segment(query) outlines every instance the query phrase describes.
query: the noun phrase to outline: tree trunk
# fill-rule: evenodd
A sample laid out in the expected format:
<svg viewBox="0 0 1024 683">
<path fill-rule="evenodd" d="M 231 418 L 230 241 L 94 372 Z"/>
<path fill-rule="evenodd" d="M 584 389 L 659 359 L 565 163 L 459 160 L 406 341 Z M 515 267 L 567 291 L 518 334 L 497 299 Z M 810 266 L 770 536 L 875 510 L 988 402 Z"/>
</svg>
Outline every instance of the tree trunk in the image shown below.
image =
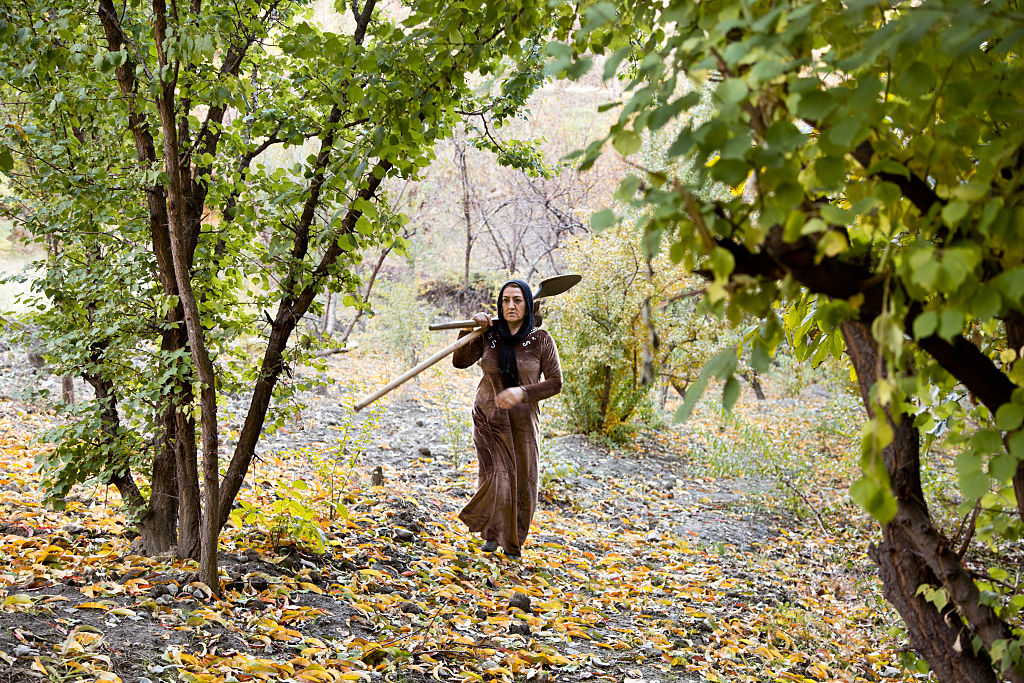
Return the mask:
<svg viewBox="0 0 1024 683">
<path fill-rule="evenodd" d="M 167 184 L 167 203 L 168 225 L 175 278 L 184 315 L 191 355 L 198 378 L 201 383 L 200 398 L 203 453 L 204 517 L 202 522 L 199 579 L 216 594 L 220 593 L 217 562 L 219 531 L 217 512 L 219 498 L 218 433 L 215 372 L 208 351 L 199 311 L 191 280 L 191 251 L 189 247 L 188 210 L 185 185 L 186 179 L 179 156 L 175 109 L 177 64 L 168 64 L 165 48 L 167 25 L 165 0 L 153 0 L 153 23 L 158 62 L 163 76 L 163 83 L 156 100 L 161 126 L 164 168 L 169 180 Z"/>
<path fill-rule="evenodd" d="M 935 526 L 930 518 L 920 481 L 920 439 L 910 417 L 904 415 L 897 420 L 887 411 L 886 417 L 893 432 L 893 441 L 882 451 L 898 508 L 895 517 L 883 527 L 883 542 L 868 551 L 878 566 L 885 596 L 897 610 L 907 628 L 911 646 L 927 662 L 938 679 L 948 683 L 994 683 L 998 678 L 984 650 L 976 656 L 972 643 L 977 636 L 988 649 L 998 640 L 1012 637 L 1009 628 L 987 606 L 979 604 L 980 594 L 950 543 Z M 854 365 L 867 412 L 873 414 L 869 393 L 884 365 L 868 324 L 844 320 L 842 328 L 848 354 Z M 944 589 L 949 602 L 941 610 L 917 591 L 923 585 Z M 1022 681 L 1021 676 L 1014 672 L 1004 672 L 1005 680 Z"/>
<path fill-rule="evenodd" d="M 327 339 L 332 335 L 336 326 L 336 297 L 333 292 L 328 291 L 323 324 L 322 329 L 322 336 Z"/>
<path fill-rule="evenodd" d="M 752 389 L 753 389 L 758 400 L 766 400 L 766 397 L 760 384 L 758 379 L 757 372 L 752 371 L 740 373 L 740 376 L 749 383 Z"/>
<path fill-rule="evenodd" d="M 386 258 L 391 251 L 393 247 L 388 247 L 382 250 L 367 283 L 366 290 L 363 297 L 363 302 L 369 302 L 371 291 L 380 270 Z M 342 335 L 340 342 L 340 346 L 345 346 L 355 326 L 363 314 L 363 309 L 360 308 L 356 310 L 353 318 L 346 327 Z"/>
<path fill-rule="evenodd" d="M 463 217 L 465 229 L 463 286 L 465 291 L 469 291 L 470 283 L 470 275 L 471 255 L 475 239 L 472 227 L 472 221 L 470 203 L 470 187 L 466 157 L 466 146 L 457 142 L 456 149 L 462 186 L 462 201 Z"/>
<path fill-rule="evenodd" d="M 610 365 L 604 365 L 604 386 L 600 411 L 600 423 L 602 428 L 606 426 L 607 418 L 607 414 L 610 397 L 612 374 L 612 369 Z"/>
<path fill-rule="evenodd" d="M 144 514 L 139 529 L 144 547 L 148 553 L 163 553 L 178 544 L 178 556 L 197 558 L 199 520 L 198 481 L 196 476 L 188 477 L 189 470 L 195 472 L 195 429 L 182 413 L 181 408 L 190 405 L 192 398 L 191 383 L 188 379 L 179 377 L 167 380 L 176 385 L 168 394 L 167 403 L 157 421 L 162 425 L 163 440 L 156 449 L 149 511 Z M 166 190 L 161 184 L 155 184 L 146 188 L 146 194 L 153 253 L 157 264 L 157 272 L 165 295 L 178 298 L 169 233 Z M 134 138 L 138 158 L 143 165 L 150 166 L 158 163 L 155 142 L 144 116 L 133 105 L 137 85 L 133 62 L 130 56 L 128 61 L 114 70 L 129 110 L 128 127 Z M 99 0 L 98 16 L 103 26 L 108 48 L 112 52 L 120 51 L 124 42 L 118 11 L 111 0 Z M 161 349 L 166 355 L 185 348 L 187 337 L 182 327 L 184 314 L 180 302 L 168 315 L 169 329 L 163 333 Z"/>
<path fill-rule="evenodd" d="M 74 384 L 74 380 L 73 375 L 67 374 L 62 377 L 62 401 L 63 405 L 68 406 L 74 405 L 75 401 Z"/>
</svg>

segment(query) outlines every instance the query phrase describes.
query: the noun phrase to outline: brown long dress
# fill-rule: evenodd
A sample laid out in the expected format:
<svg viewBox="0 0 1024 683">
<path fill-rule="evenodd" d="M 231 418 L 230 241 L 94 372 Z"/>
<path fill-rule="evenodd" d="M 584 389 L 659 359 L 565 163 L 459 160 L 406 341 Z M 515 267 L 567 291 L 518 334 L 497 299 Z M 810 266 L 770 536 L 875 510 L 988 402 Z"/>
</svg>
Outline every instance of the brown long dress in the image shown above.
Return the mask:
<svg viewBox="0 0 1024 683">
<path fill-rule="evenodd" d="M 494 399 L 504 389 L 498 363 L 499 340 L 496 331 L 490 329 L 480 338 L 455 352 L 452 363 L 458 368 L 467 368 L 479 359 L 483 374 L 477 390 L 473 412 L 474 440 L 479 466 L 477 492 L 458 517 L 473 531 L 481 533 L 482 539 L 496 541 L 507 554 L 519 554 L 527 536 L 536 506 L 538 493 L 538 454 L 539 401 L 554 395 L 561 391 L 562 379 L 557 349 L 552 338 L 544 329 L 534 329 L 515 349 L 519 376 L 525 399 L 509 411 L 498 408 Z"/>
</svg>

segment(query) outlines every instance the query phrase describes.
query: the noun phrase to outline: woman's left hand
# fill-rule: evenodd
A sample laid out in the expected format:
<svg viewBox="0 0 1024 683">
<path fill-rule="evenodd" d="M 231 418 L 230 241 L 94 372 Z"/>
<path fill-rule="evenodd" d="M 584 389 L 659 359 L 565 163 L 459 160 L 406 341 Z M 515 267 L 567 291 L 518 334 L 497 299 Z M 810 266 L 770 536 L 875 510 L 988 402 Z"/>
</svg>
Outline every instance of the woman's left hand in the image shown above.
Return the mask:
<svg viewBox="0 0 1024 683">
<path fill-rule="evenodd" d="M 496 404 L 499 408 L 507 410 L 512 408 L 523 401 L 525 392 L 521 387 L 512 387 L 502 391 L 497 395 L 495 400 Z"/>
</svg>

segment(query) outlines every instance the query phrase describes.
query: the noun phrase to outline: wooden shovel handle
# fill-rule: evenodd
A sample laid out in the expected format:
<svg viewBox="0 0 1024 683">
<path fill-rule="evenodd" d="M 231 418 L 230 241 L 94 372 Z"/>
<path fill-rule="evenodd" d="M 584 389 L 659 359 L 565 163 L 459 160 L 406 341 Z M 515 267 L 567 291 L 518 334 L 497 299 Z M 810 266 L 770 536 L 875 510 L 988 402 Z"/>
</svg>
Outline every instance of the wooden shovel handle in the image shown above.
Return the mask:
<svg viewBox="0 0 1024 683">
<path fill-rule="evenodd" d="M 465 320 L 450 321 L 432 324 L 428 326 L 428 330 L 434 331 L 438 330 L 459 329 L 471 329 L 477 326 L 477 323 L 471 319 Z M 499 319 L 495 317 L 491 321 L 492 325 L 496 325 L 498 323 Z"/>
<path fill-rule="evenodd" d="M 448 346 L 409 370 L 380 389 L 362 399 L 354 405 L 354 409 L 358 411 L 417 375 L 434 364 L 480 337 L 484 333 L 484 328 L 479 328 Z"/>
</svg>

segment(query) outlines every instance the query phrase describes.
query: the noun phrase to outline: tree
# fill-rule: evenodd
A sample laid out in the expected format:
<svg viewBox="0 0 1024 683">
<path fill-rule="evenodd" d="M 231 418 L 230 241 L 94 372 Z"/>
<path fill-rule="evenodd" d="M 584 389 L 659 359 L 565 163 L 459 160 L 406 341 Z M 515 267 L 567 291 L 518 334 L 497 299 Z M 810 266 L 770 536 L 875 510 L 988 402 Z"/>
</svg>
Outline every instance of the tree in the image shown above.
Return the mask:
<svg viewBox="0 0 1024 683">
<path fill-rule="evenodd" d="M 888 598 L 906 624 L 911 645 L 942 681 L 1024 681 L 1020 592 L 1000 580 L 1005 568 L 983 569 L 968 543 L 975 532 L 999 552 L 1024 533 L 1024 353 L 1024 252 L 1020 248 L 1024 215 L 1023 63 L 1024 14 L 1017 2 L 916 1 L 912 2 L 749 1 L 653 4 L 640 10 L 653 27 L 642 38 L 616 24 L 615 7 L 603 2 L 587 11 L 569 43 L 552 47 L 552 71 L 579 75 L 590 66 L 586 50 L 608 54 L 604 74 L 609 78 L 629 56 L 633 70 L 621 116 L 609 133 L 582 153 L 582 166 L 592 163 L 607 141 L 624 156 L 639 150 L 643 137 L 677 121 L 684 124 L 667 150 L 670 157 L 691 157 L 700 175 L 686 183 L 651 168 L 627 179 L 621 191 L 638 207 L 651 207 L 645 229 L 651 243 L 708 278 L 706 302 L 734 321 L 745 313 L 760 319 L 751 364 L 763 370 L 786 325 L 802 335 L 796 347 L 807 357 L 846 353 L 854 366 L 869 419 L 863 432 L 862 476 L 850 493 L 880 521 L 881 541 L 870 548 Z M 964 533 L 939 528 L 922 488 L 921 433 L 941 422 L 951 428 L 947 444 L 956 449 Z M 703 83 L 714 86 L 714 113 L 704 121 L 688 117 Z M 736 363 L 735 352 L 718 355 L 701 376 L 730 378 Z M 710 179 L 735 189 L 728 197 L 703 198 L 697 190 Z"/>
<path fill-rule="evenodd" d="M 274 396 L 294 388 L 281 378 L 304 353 L 289 344 L 300 322 L 324 290 L 345 292 L 349 304 L 359 283 L 354 271 L 364 249 L 406 244 L 396 234 L 404 219 L 387 211 L 388 179 L 413 176 L 429 163 L 434 142 L 450 134 L 463 101 L 484 102 L 470 90 L 472 73 L 507 74 L 525 87 L 536 79 L 517 80 L 509 60 L 532 49 L 547 8 L 531 0 L 488 6 L 416 1 L 403 8 L 401 21 L 377 8 L 375 0 L 351 3 L 348 30 L 327 32 L 307 18 L 305 3 L 280 0 L 265 2 L 116 3 L 100 0 L 92 7 L 62 0 L 33 0 L 0 8 L 0 36 L 8 47 L 0 58 L 0 84 L 6 117 L 0 168 L 10 179 L 17 215 L 37 238 L 59 246 L 36 288 L 48 301 L 38 319 L 46 329 L 47 354 L 58 372 L 78 372 L 95 389 L 95 400 L 80 403 L 45 468 L 56 501 L 74 483 L 93 476 L 114 484 L 135 513 L 146 551 L 171 549 L 200 560 L 200 579 L 217 591 L 216 542 L 248 469 Z M 251 392 L 249 408 L 229 462 L 222 466 L 217 394 L 245 388 Z M 257 363 L 236 340 L 261 326 L 266 329 Z M 268 164 L 268 152 L 287 147 L 298 151 L 286 165 Z M 135 479 L 148 474 L 149 499 Z M 197 463 L 200 449 L 203 475 L 200 487 Z"/>
</svg>

